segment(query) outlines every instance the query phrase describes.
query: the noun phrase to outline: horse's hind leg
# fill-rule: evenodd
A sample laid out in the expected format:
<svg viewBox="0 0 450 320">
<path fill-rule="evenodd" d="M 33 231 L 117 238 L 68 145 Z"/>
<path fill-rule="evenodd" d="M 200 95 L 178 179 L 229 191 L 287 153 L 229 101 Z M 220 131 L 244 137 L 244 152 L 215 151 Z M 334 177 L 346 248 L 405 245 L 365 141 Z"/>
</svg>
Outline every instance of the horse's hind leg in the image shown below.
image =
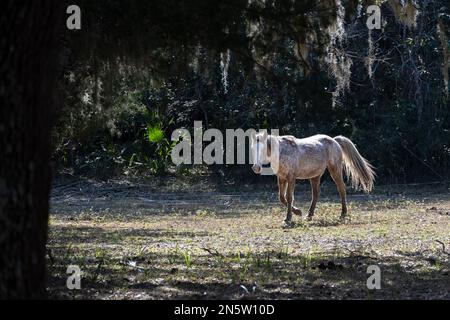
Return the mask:
<svg viewBox="0 0 450 320">
<path fill-rule="evenodd" d="M 321 176 L 318 176 L 311 179 L 310 180 L 311 188 L 311 192 L 312 198 L 310 206 L 308 213 L 308 219 L 311 220 L 314 215 L 315 210 L 320 191 L 320 182 Z"/>
<path fill-rule="evenodd" d="M 279 199 L 282 204 L 287 207 L 288 205 L 288 203 L 286 199 L 286 188 L 288 184 L 286 179 L 278 178 L 279 195 Z M 292 204 L 292 212 L 297 215 L 302 215 L 302 213 L 300 209 L 296 207 Z"/>
<path fill-rule="evenodd" d="M 345 184 L 343 179 L 342 168 L 341 166 L 329 166 L 328 168 L 331 176 L 335 183 L 336 183 L 339 194 L 341 199 L 342 209 L 341 214 L 341 218 L 345 218 L 347 215 L 346 195 L 346 191 Z"/>
</svg>

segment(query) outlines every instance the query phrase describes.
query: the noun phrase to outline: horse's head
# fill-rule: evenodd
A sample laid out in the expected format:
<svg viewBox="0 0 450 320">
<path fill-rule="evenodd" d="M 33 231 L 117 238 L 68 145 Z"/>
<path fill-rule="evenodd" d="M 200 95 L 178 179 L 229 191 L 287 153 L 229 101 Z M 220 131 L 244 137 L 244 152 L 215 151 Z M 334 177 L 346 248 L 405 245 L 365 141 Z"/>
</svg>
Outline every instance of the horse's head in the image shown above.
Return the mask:
<svg viewBox="0 0 450 320">
<path fill-rule="evenodd" d="M 251 169 L 257 174 L 261 174 L 263 165 L 268 163 L 271 155 L 271 140 L 266 130 L 261 132 L 257 133 L 253 132 L 251 138 L 251 145 L 252 155 L 254 164 Z"/>
</svg>

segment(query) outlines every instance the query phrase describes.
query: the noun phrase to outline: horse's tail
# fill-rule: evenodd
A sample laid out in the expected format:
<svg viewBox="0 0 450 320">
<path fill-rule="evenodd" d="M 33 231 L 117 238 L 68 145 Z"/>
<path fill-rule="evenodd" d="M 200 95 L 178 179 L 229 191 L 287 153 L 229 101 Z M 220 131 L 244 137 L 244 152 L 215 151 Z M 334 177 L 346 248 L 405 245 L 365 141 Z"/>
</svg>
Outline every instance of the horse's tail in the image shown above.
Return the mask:
<svg viewBox="0 0 450 320">
<path fill-rule="evenodd" d="M 343 153 L 344 167 L 347 175 L 351 180 L 352 186 L 356 189 L 359 185 L 366 192 L 370 192 L 373 188 L 375 177 L 375 173 L 371 164 L 364 158 L 360 154 L 351 140 L 343 136 L 338 136 L 333 139 L 341 146 Z"/>
</svg>

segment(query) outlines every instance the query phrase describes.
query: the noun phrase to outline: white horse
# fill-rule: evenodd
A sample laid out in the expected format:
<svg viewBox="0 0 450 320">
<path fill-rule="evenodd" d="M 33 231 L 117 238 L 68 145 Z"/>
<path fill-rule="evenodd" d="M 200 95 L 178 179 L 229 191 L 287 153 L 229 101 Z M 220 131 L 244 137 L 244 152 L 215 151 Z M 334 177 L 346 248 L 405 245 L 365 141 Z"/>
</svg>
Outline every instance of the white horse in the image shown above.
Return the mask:
<svg viewBox="0 0 450 320">
<path fill-rule="evenodd" d="M 293 205 L 295 183 L 297 179 L 309 179 L 311 184 L 312 199 L 307 217 L 310 221 L 313 217 L 319 193 L 321 177 L 327 168 L 338 189 L 342 205 L 341 218 L 345 218 L 347 214 L 346 197 L 346 190 L 342 172 L 343 166 L 355 189 L 359 186 L 366 192 L 370 192 L 373 188 L 375 174 L 369 162 L 361 156 L 353 143 L 347 137 L 339 136 L 334 138 L 324 135 L 317 135 L 302 139 L 298 139 L 293 136 L 273 136 L 264 131 L 257 134 L 253 133 L 251 139 L 251 147 L 254 164 L 252 168 L 256 174 L 261 174 L 264 164 L 269 163 L 278 179 L 280 202 L 287 207 L 287 216 L 283 223 L 287 226 L 291 223 L 292 213 L 302 216 L 301 210 Z"/>
</svg>

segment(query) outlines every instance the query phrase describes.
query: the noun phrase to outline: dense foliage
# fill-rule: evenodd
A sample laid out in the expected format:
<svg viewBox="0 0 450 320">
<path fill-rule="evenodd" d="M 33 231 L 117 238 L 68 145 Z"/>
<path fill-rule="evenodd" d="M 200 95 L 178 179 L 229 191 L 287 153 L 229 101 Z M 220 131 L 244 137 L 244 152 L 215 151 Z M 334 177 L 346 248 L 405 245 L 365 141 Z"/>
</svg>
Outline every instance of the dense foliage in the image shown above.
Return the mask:
<svg viewBox="0 0 450 320">
<path fill-rule="evenodd" d="M 204 1 L 185 2 L 173 1 L 82 1 L 83 28 L 78 34 L 66 34 L 66 45 L 64 82 L 65 102 L 63 115 L 55 132 L 56 143 L 55 158 L 59 165 L 74 168 L 78 173 L 105 176 L 113 174 L 147 172 L 162 175 L 172 170 L 170 151 L 173 144 L 170 137 L 173 130 L 182 126 L 192 130 L 195 120 L 202 120 L 205 128 L 278 128 L 282 134 L 292 134 L 300 137 L 321 133 L 347 136 L 357 143 L 360 150 L 376 167 L 381 180 L 392 182 L 445 179 L 450 175 L 450 117 L 448 80 L 450 15 L 447 1 L 278 1 Z M 366 6 L 376 2 L 382 6 L 383 29 L 369 31 L 366 25 Z M 227 168 L 235 174 L 250 171 L 231 166 Z M 180 167 L 178 172 L 185 172 L 190 168 Z"/>
</svg>

